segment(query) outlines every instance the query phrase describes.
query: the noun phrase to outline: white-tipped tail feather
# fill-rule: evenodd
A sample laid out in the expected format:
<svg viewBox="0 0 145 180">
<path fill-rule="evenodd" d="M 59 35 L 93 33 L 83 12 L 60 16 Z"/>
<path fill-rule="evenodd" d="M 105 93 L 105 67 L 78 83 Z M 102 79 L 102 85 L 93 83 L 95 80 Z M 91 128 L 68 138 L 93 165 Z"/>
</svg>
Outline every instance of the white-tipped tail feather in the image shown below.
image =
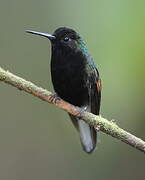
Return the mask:
<svg viewBox="0 0 145 180">
<path fill-rule="evenodd" d="M 97 133 L 94 128 L 94 127 L 89 126 L 87 123 L 82 120 L 75 117 L 69 114 L 70 117 L 74 125 L 78 131 L 80 136 L 80 140 L 83 148 L 85 152 L 90 153 L 95 149 L 97 141 Z"/>
<path fill-rule="evenodd" d="M 78 125 L 80 136 L 81 143 L 83 147 L 83 148 L 87 153 L 91 153 L 94 149 L 96 146 L 96 137 L 94 141 L 94 132 L 91 131 L 94 131 L 94 127 L 92 130 L 92 127 L 91 127 L 86 123 L 82 120 L 78 120 Z M 97 132 L 96 135 L 97 137 Z"/>
</svg>

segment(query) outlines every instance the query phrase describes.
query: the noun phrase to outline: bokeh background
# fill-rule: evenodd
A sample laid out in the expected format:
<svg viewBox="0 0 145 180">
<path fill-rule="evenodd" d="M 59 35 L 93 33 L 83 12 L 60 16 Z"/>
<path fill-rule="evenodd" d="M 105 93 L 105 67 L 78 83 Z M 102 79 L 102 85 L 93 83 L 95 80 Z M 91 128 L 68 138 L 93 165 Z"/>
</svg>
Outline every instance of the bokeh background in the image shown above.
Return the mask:
<svg viewBox="0 0 145 180">
<path fill-rule="evenodd" d="M 145 1 L 141 0 L 90 0 L 63 0 L 59 1 L 53 0 L 44 0 L 40 1 L 28 0 L 15 0 L 11 1 L 0 0 L 0 65 L 4 68 L 43 87 L 53 91 L 51 81 L 49 64 L 51 55 L 50 46 L 50 42 L 43 38 L 25 33 L 26 29 L 52 33 L 55 29 L 61 26 L 71 27 L 80 32 L 87 42 L 89 49 L 97 64 L 102 78 L 103 86 L 101 112 L 103 116 L 109 119 L 115 119 L 120 126 L 145 140 Z M 97 180 L 112 180 L 145 179 L 145 159 L 144 154 L 109 136 L 100 133 L 98 147 L 96 151 L 91 155 L 85 154 L 81 148 L 78 135 L 76 131 L 73 127 L 66 113 L 51 105 L 5 84 L 0 82 L 0 179 L 5 180 L 44 180 L 48 179 L 55 180 L 75 180 Z"/>
</svg>

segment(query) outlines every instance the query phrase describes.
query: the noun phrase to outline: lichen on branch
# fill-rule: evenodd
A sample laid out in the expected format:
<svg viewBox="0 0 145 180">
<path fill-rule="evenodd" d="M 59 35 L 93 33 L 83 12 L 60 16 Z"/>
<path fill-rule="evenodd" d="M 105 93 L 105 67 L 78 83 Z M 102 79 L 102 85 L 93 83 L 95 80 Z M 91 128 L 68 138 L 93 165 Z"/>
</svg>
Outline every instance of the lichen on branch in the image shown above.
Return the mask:
<svg viewBox="0 0 145 180">
<path fill-rule="evenodd" d="M 69 113 L 82 119 L 90 125 L 95 127 L 96 131 L 101 131 L 109 135 L 122 141 L 139 150 L 145 153 L 145 142 L 139 138 L 126 131 L 121 128 L 116 124 L 100 116 L 97 116 L 91 113 L 82 110 L 81 108 L 74 106 L 63 100 L 59 97 L 45 89 L 39 87 L 31 82 L 26 80 L 11 73 L 7 71 L 6 71 L 0 67 L 0 81 L 11 85 L 17 88 L 35 96 L 49 103 L 54 104 L 58 107 Z"/>
</svg>

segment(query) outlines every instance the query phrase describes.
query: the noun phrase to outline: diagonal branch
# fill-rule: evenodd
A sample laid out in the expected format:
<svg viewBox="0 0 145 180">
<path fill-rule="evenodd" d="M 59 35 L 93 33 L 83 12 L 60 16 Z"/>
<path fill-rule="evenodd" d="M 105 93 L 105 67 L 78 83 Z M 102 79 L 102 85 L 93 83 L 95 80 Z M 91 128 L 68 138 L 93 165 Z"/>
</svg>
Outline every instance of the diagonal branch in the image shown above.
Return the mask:
<svg viewBox="0 0 145 180">
<path fill-rule="evenodd" d="M 108 120 L 100 116 L 97 116 L 93 114 L 82 110 L 81 108 L 77 107 L 74 106 L 64 101 L 60 98 L 48 91 L 47 90 L 37 86 L 36 85 L 17 76 L 7 71 L 6 71 L 0 67 L 0 81 L 2 81 L 28 93 L 33 95 L 49 103 L 55 104 L 55 105 L 69 113 L 82 119 L 86 122 L 92 126 L 94 126 L 96 130 L 99 130 L 120 140 L 139 150 L 145 153 L 145 142 L 139 138 L 126 131 L 122 129 L 114 123 L 112 121 L 108 121 Z"/>
</svg>

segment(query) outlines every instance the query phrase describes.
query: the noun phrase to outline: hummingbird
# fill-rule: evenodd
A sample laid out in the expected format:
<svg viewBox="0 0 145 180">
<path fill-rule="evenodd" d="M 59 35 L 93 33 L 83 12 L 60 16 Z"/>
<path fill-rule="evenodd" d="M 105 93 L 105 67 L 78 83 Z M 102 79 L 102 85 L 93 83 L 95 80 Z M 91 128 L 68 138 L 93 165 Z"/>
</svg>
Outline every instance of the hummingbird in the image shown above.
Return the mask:
<svg viewBox="0 0 145 180">
<path fill-rule="evenodd" d="M 74 30 L 66 27 L 61 27 L 56 29 L 53 34 L 49 34 L 35 31 L 26 30 L 26 32 L 38 35 L 45 37 L 49 39 L 51 43 L 51 48 L 52 52 L 51 57 L 51 78 L 55 93 L 61 98 L 66 101 L 74 105 L 82 108 L 94 114 L 99 115 L 100 108 L 101 94 L 101 80 L 96 66 L 94 62 L 92 57 L 89 52 L 86 44 L 82 37 Z M 74 116 L 69 114 L 70 118 L 71 118 L 72 122 L 78 131 L 80 136 L 80 140 L 84 151 L 90 154 L 95 149 L 97 141 L 97 133 L 94 127 L 92 127 L 82 120 Z"/>
</svg>

